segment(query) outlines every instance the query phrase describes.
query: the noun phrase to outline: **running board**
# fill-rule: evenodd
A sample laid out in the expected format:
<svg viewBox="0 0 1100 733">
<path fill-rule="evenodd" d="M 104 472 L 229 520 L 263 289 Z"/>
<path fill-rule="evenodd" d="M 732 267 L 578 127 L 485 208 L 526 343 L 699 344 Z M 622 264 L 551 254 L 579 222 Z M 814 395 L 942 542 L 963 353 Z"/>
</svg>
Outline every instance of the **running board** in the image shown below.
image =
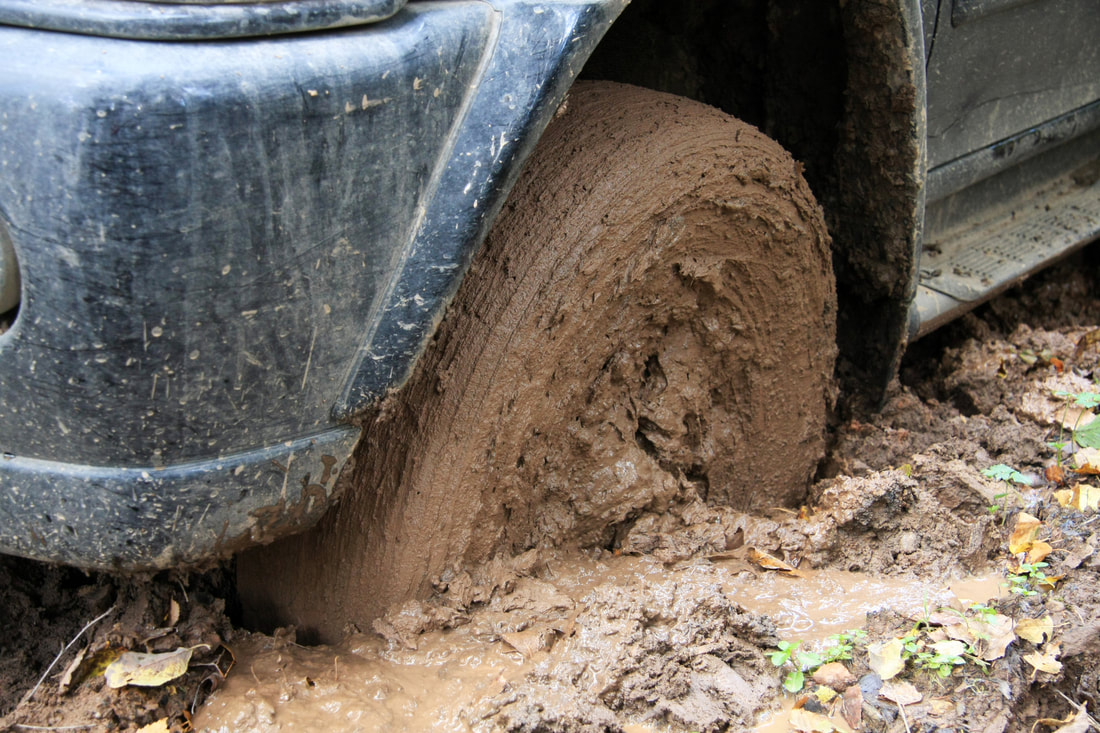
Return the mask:
<svg viewBox="0 0 1100 733">
<path fill-rule="evenodd" d="M 1094 163 L 1027 193 L 1026 199 L 1017 199 L 941 232 L 926 234 L 920 265 L 920 280 L 910 312 L 909 341 L 915 340 L 1018 283 L 1030 275 L 1100 236 L 1100 163 Z"/>
</svg>

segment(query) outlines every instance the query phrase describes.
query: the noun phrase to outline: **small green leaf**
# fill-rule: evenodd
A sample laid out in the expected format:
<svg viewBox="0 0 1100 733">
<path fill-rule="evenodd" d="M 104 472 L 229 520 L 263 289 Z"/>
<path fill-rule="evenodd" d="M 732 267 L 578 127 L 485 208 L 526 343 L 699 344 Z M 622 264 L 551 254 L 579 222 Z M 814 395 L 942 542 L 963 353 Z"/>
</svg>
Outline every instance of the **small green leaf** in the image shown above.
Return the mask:
<svg viewBox="0 0 1100 733">
<path fill-rule="evenodd" d="M 1100 449 L 1100 419 L 1095 419 L 1088 424 L 1074 431 L 1073 436 L 1076 443 L 1083 447 Z"/>
<path fill-rule="evenodd" d="M 783 683 L 783 687 L 791 693 L 797 693 L 803 689 L 805 682 L 805 678 L 803 672 L 800 670 L 794 670 L 785 677 Z"/>
</svg>

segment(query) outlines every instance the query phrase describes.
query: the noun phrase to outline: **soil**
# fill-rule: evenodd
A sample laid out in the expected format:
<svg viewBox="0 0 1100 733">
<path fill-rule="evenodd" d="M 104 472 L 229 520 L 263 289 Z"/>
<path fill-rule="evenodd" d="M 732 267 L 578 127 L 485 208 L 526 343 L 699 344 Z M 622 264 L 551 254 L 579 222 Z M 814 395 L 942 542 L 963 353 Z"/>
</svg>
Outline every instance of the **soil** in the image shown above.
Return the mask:
<svg viewBox="0 0 1100 733">
<path fill-rule="evenodd" d="M 1100 345 L 1084 337 L 1100 326 L 1100 253 L 1095 246 L 912 346 L 881 413 L 837 416 L 830 433 L 830 450 L 806 503 L 798 510 L 762 507 L 750 512 L 708 505 L 695 496 L 637 516 L 602 549 L 544 548 L 494 560 L 437 581 L 430 597 L 394 608 L 368 628 L 351 628 L 339 645 L 302 646 L 291 627 L 266 635 L 234 625 L 229 571 L 123 579 L 1 557 L 0 728 L 130 730 L 161 721 L 172 730 L 401 729 L 554 731 L 745 730 L 772 716 L 759 730 L 793 730 L 789 709 L 828 714 L 830 704 L 784 692 L 771 656 L 782 638 L 812 647 L 828 634 L 857 627 L 868 634 L 845 663 L 851 677 L 832 682 L 865 731 L 937 730 L 1010 731 L 1052 730 L 1100 701 L 1100 564 L 1096 512 L 1059 506 L 1052 492 L 1097 478 L 1054 468 L 1064 406 L 1051 390 L 1095 391 Z M 893 681 L 911 682 L 922 699 L 903 708 L 886 697 L 864 646 L 914 633 L 928 638 L 951 625 L 940 607 L 968 617 L 964 596 L 1014 620 L 1051 618 L 1054 638 L 1033 643 L 1017 636 L 984 671 L 969 658 L 942 677 L 910 663 Z M 112 650 L 166 651 L 194 647 L 188 673 L 158 687 L 107 688 L 101 671 Z M 1009 555 L 1008 540 L 1023 511 L 1041 520 L 1040 536 L 1053 547 L 1045 573 L 1061 579 L 1031 595 L 1006 592 L 1006 575 L 1021 559 Z M 981 473 L 998 462 L 1011 466 L 1034 484 L 1009 486 Z M 975 576 L 978 590 L 948 592 L 953 578 Z M 1042 672 L 1030 662 L 1056 648 L 1058 665 Z M 799 568 L 794 574 L 770 569 L 778 560 Z M 1083 717 L 1066 732 L 1087 730 Z"/>
</svg>

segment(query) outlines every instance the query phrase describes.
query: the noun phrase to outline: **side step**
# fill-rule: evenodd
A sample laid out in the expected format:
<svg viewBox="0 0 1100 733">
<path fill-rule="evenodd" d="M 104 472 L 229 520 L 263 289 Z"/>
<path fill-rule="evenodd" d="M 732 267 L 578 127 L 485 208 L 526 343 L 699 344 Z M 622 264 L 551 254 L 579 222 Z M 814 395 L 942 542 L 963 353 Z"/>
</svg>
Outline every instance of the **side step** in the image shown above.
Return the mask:
<svg viewBox="0 0 1100 733">
<path fill-rule="evenodd" d="M 913 341 L 1021 281 L 1034 272 L 1065 256 L 1100 236 L 1100 159 L 1005 202 L 987 208 L 975 217 L 938 231 L 926 231 L 920 266 L 919 286 L 910 311 L 909 341 Z"/>
</svg>

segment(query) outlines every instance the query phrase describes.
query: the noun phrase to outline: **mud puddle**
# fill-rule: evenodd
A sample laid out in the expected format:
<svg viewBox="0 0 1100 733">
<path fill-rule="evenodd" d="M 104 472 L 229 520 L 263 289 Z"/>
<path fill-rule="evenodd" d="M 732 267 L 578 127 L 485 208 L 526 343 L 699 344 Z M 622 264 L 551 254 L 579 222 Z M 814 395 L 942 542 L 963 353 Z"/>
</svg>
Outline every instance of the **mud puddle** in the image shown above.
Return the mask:
<svg viewBox="0 0 1100 733">
<path fill-rule="evenodd" d="M 965 608 L 972 601 L 985 601 L 1001 593 L 1002 577 L 991 574 L 964 578 L 947 585 L 917 578 L 890 578 L 832 569 L 798 571 L 797 575 L 746 569 L 742 560 L 699 558 L 671 568 L 653 557 L 604 555 L 599 561 L 588 555 L 557 557 L 545 563 L 541 578 L 522 579 L 510 595 L 514 602 L 491 604 L 454 629 L 420 633 L 413 649 L 398 640 L 387 641 L 377 634 L 353 633 L 339 645 L 307 647 L 295 643 L 289 635 L 249 635 L 233 647 L 237 670 L 200 710 L 194 721 L 197 730 L 236 731 L 301 730 L 421 730 L 462 731 L 499 729 L 497 715 L 527 680 L 575 665 L 587 667 L 581 687 L 600 688 L 600 673 L 564 638 L 585 632 L 576 627 L 585 610 L 616 589 L 645 588 L 652 594 L 674 596 L 686 586 L 702 589 L 759 624 L 762 637 L 818 642 L 833 634 L 863 627 L 869 613 L 887 610 L 916 619 L 939 607 Z M 647 719 L 642 711 L 634 720 L 619 718 L 620 729 L 633 732 L 674 730 L 666 723 Z M 784 714 L 761 712 L 753 705 L 758 732 L 787 730 Z M 623 640 L 620 634 L 595 635 L 595 651 L 612 659 Z M 774 692 L 773 686 L 757 682 L 761 692 Z"/>
</svg>

